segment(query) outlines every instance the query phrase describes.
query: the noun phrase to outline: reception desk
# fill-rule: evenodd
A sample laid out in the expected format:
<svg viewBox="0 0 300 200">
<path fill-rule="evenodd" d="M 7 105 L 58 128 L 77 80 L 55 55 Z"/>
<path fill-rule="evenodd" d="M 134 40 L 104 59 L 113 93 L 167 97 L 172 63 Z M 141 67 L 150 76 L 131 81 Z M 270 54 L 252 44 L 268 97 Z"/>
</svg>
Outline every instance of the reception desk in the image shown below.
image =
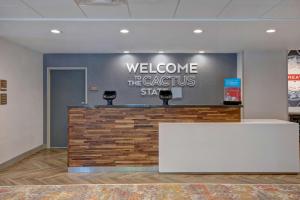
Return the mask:
<svg viewBox="0 0 300 200">
<path fill-rule="evenodd" d="M 159 123 L 174 123 L 178 122 L 182 123 L 205 122 L 241 122 L 241 106 L 207 105 L 203 106 L 199 105 L 156 106 L 140 105 L 125 105 L 123 106 L 98 106 L 94 108 L 82 107 L 69 107 L 68 116 L 68 166 L 70 172 L 83 172 L 102 171 L 115 169 L 123 171 L 144 171 L 158 169 L 158 135 Z"/>
<path fill-rule="evenodd" d="M 159 132 L 159 172 L 176 173 L 253 173 L 259 174 L 264 173 L 299 173 L 299 125 L 295 123 L 280 120 L 268 119 L 260 119 L 248 120 L 250 119 L 235 123 L 160 123 Z M 194 156 L 193 152 L 197 152 Z"/>
</svg>

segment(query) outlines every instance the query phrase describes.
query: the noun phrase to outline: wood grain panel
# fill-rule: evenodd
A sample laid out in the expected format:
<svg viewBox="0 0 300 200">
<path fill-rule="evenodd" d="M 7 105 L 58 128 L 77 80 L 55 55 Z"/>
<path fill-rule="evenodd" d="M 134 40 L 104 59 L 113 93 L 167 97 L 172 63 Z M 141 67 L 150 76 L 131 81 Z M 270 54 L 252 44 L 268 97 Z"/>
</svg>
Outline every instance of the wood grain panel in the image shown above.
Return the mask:
<svg viewBox="0 0 300 200">
<path fill-rule="evenodd" d="M 217 106 L 207 107 L 200 106 L 194 107 L 162 107 L 142 108 L 102 107 L 93 109 L 87 108 L 69 108 L 69 124 L 68 129 L 69 133 L 68 162 L 68 167 L 93 166 L 145 166 L 158 165 L 158 128 L 159 122 L 239 122 L 241 118 L 240 113 L 240 107 Z"/>
</svg>

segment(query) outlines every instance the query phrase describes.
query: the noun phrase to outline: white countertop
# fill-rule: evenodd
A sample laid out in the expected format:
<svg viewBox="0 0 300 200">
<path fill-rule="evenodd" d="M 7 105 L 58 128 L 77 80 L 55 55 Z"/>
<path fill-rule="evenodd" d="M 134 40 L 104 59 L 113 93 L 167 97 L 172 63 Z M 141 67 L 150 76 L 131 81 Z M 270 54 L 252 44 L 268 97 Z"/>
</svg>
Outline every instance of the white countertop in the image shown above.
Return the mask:
<svg viewBox="0 0 300 200">
<path fill-rule="evenodd" d="M 241 123 L 252 124 L 252 123 L 257 124 L 261 123 L 266 124 L 279 124 L 277 123 L 284 124 L 295 124 L 292 122 L 283 120 L 273 119 L 243 119 Z"/>
<path fill-rule="evenodd" d="M 296 124 L 296 123 L 288 121 L 275 119 L 242 119 L 241 122 L 196 122 L 186 123 L 170 122 L 166 123 L 164 122 L 159 124 Z"/>
</svg>

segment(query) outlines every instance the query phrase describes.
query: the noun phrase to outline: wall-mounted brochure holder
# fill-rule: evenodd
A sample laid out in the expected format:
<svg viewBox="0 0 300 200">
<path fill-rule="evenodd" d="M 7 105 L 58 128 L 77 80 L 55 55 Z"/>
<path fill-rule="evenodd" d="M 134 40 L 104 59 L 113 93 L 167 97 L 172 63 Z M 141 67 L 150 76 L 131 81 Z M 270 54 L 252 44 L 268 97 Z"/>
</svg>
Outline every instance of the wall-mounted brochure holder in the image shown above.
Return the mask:
<svg viewBox="0 0 300 200">
<path fill-rule="evenodd" d="M 7 81 L 5 80 L 0 80 L 0 91 L 2 92 L 6 92 L 7 90 Z"/>
<path fill-rule="evenodd" d="M 0 80 L 0 105 L 6 105 L 7 103 L 7 92 L 6 94 L 7 90 L 7 80 Z"/>
<path fill-rule="evenodd" d="M 7 94 L 0 94 L 0 105 L 6 105 L 7 103 Z"/>
</svg>

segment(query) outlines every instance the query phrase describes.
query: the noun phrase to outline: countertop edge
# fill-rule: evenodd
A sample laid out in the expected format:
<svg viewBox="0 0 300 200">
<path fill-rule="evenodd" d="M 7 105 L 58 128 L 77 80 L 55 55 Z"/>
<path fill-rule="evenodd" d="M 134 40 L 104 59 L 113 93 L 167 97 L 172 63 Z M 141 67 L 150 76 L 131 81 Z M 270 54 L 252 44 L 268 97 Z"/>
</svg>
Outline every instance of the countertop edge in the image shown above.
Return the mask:
<svg viewBox="0 0 300 200">
<path fill-rule="evenodd" d="M 193 107 L 218 107 L 231 108 L 229 107 L 237 108 L 241 108 L 244 106 L 242 105 L 221 105 L 223 104 L 217 105 L 170 105 L 166 106 L 162 105 L 142 105 L 134 104 L 130 105 L 131 104 L 127 105 L 114 105 L 110 106 L 104 105 L 97 105 L 93 107 L 89 106 L 74 106 L 72 105 L 68 106 L 67 105 L 68 109 L 75 108 L 85 108 L 89 109 L 106 108 L 183 108 L 188 107 L 186 108 Z"/>
</svg>

